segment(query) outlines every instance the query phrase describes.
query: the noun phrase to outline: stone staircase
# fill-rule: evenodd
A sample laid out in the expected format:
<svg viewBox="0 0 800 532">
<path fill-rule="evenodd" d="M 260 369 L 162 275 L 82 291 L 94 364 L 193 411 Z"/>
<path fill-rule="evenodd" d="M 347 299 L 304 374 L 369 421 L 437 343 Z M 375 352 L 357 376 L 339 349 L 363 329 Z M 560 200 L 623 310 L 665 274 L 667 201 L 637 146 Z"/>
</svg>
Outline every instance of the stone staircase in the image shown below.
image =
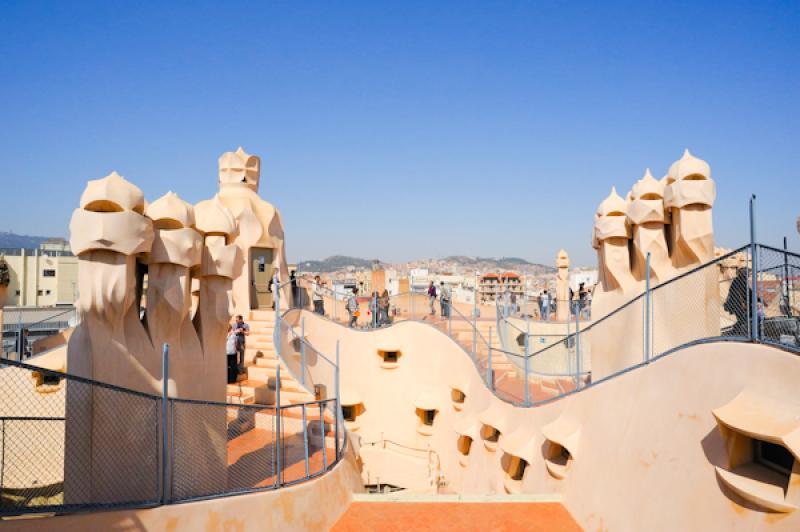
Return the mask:
<svg viewBox="0 0 800 532">
<path fill-rule="evenodd" d="M 273 336 L 275 325 L 275 312 L 271 310 L 251 310 L 246 322 L 250 325 L 251 333 L 247 339 L 245 357 L 246 374 L 240 375 L 238 383 L 227 385 L 227 402 L 231 404 L 250 404 L 275 405 L 275 398 L 277 367 L 281 365 L 281 406 L 314 401 L 315 397 L 303 388 L 289 372 L 285 365 L 279 360 L 275 351 Z M 289 415 L 292 411 L 285 412 L 284 416 Z"/>
</svg>

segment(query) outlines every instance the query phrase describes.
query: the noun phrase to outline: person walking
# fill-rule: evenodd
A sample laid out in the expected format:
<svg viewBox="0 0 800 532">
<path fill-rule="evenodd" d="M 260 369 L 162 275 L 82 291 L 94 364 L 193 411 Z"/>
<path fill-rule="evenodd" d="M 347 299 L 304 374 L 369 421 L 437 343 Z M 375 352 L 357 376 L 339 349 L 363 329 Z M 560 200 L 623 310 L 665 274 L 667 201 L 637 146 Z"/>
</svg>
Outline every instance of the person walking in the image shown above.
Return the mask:
<svg viewBox="0 0 800 532">
<path fill-rule="evenodd" d="M 440 312 L 442 318 L 448 318 L 450 315 L 450 308 L 451 296 L 449 287 L 447 287 L 443 281 L 440 284 L 439 294 L 440 300 Z"/>
<path fill-rule="evenodd" d="M 236 351 L 238 355 L 238 373 L 244 373 L 245 369 L 245 361 L 246 337 L 250 335 L 250 326 L 244 322 L 242 315 L 237 315 L 233 328 L 237 338 L 236 347 Z"/>
<path fill-rule="evenodd" d="M 352 295 L 349 296 L 346 303 L 346 309 L 349 315 L 349 327 L 354 329 L 357 324 L 358 318 L 360 316 L 359 305 L 357 300 L 357 296 L 358 290 L 355 286 L 352 290 Z"/>
<path fill-rule="evenodd" d="M 230 323 L 227 330 L 226 345 L 227 371 L 227 384 L 233 384 L 237 382 L 238 371 L 237 360 L 237 336 Z"/>
<path fill-rule="evenodd" d="M 436 288 L 433 281 L 431 281 L 427 290 L 427 294 L 429 299 L 430 313 L 431 317 L 435 315 L 435 302 L 437 297 L 437 293 Z"/>
<path fill-rule="evenodd" d="M 314 312 L 320 315 L 324 316 L 324 307 L 323 288 L 321 284 L 321 280 L 319 275 L 314 276 L 314 285 L 312 291 L 312 300 Z"/>
</svg>

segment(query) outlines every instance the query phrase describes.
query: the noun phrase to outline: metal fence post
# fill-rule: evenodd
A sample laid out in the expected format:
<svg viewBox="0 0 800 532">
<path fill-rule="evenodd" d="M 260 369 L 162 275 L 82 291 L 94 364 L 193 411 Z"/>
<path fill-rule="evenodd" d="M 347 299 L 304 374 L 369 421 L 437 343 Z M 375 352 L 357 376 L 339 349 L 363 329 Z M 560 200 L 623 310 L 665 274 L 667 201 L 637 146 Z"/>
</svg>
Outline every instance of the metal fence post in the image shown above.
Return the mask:
<svg viewBox="0 0 800 532">
<path fill-rule="evenodd" d="M 759 340 L 758 293 L 758 266 L 756 236 L 755 211 L 755 203 L 756 197 L 754 193 L 750 200 L 750 226 L 751 248 L 751 281 L 752 285 L 751 292 L 751 341 L 756 342 Z"/>
<path fill-rule="evenodd" d="M 650 265 L 651 255 L 649 251 L 646 255 L 645 290 L 644 310 L 643 349 L 643 358 L 645 362 L 649 362 L 650 356 L 649 347 L 650 349 L 650 341 L 649 337 L 650 329 L 650 300 L 651 296 L 650 287 Z"/>
<path fill-rule="evenodd" d="M 529 332 L 525 334 L 524 347 L 524 396 L 525 406 L 530 406 L 529 374 Z"/>
<path fill-rule="evenodd" d="M 447 308 L 448 330 L 448 335 L 451 339 L 452 337 L 452 301 L 448 300 L 446 307 Z"/>
<path fill-rule="evenodd" d="M 340 447 L 339 442 L 339 422 L 341 417 L 340 386 L 340 343 L 338 339 L 336 342 L 336 361 L 335 384 L 335 391 L 336 393 L 334 417 L 335 435 L 335 456 L 337 460 L 339 457 L 339 451 Z"/>
<path fill-rule="evenodd" d="M 488 334 L 488 355 L 487 376 L 488 384 L 490 389 L 494 392 L 494 383 L 492 361 L 492 329 L 493 328 L 489 327 Z"/>
<path fill-rule="evenodd" d="M 280 301 L 280 291 L 278 287 L 278 278 L 276 274 L 273 278 L 274 295 L 275 317 L 275 327 L 274 332 L 275 344 L 275 348 L 277 356 L 280 360 L 281 353 L 280 330 L 281 324 Z"/>
<path fill-rule="evenodd" d="M 309 467 L 310 467 L 309 460 L 309 451 L 308 430 L 307 419 L 306 404 L 302 404 L 302 417 L 303 433 L 304 453 L 305 475 L 306 479 L 310 476 Z"/>
<path fill-rule="evenodd" d="M 5 450 L 6 446 L 5 439 L 5 426 L 6 420 L 4 417 L 2 420 L 2 441 L 0 444 L 2 450 L 2 454 L 0 457 L 0 496 L 2 496 L 4 485 L 5 456 Z"/>
<path fill-rule="evenodd" d="M 477 274 L 476 277 L 476 285 L 473 292 L 473 325 L 472 344 L 472 348 L 473 358 L 477 357 L 476 356 L 477 344 L 477 319 L 478 315 L 477 302 Z"/>
<path fill-rule="evenodd" d="M 323 467 L 322 472 L 327 471 L 327 450 L 325 442 L 325 433 L 324 410 L 324 402 L 320 401 L 319 404 L 320 428 L 321 447 Z"/>
<path fill-rule="evenodd" d="M 166 504 L 169 499 L 168 472 L 169 468 L 168 465 L 172 457 L 168 457 L 168 440 L 170 436 L 168 432 L 167 424 L 169 409 L 169 345 L 165 342 L 162 347 L 162 432 L 161 436 L 162 452 L 162 469 L 161 473 L 162 479 L 162 504 Z"/>
<path fill-rule="evenodd" d="M 300 380 L 302 385 L 305 386 L 306 354 L 304 324 L 304 316 L 301 319 L 301 346 L 300 344 L 301 352 L 301 363 Z"/>
<path fill-rule="evenodd" d="M 280 361 L 279 360 L 276 368 L 275 391 L 276 417 L 276 486 L 281 487 L 282 451 L 282 437 L 281 408 L 280 391 L 281 387 L 280 366 Z"/>
<path fill-rule="evenodd" d="M 787 237 L 783 237 L 783 244 L 784 274 L 784 280 L 783 284 L 784 286 L 785 300 L 785 304 L 789 310 L 790 309 L 793 308 L 791 302 L 792 291 L 791 288 L 791 279 L 789 275 L 788 260 L 788 246 Z"/>
<path fill-rule="evenodd" d="M 576 363 L 576 390 L 580 389 L 581 385 L 581 371 L 582 367 L 581 358 L 580 333 L 579 302 L 575 302 L 574 306 L 575 312 L 575 341 Z"/>
<path fill-rule="evenodd" d="M 336 291 L 334 287 L 331 291 L 332 301 L 332 318 L 335 322 L 337 318 L 337 304 Z"/>
</svg>

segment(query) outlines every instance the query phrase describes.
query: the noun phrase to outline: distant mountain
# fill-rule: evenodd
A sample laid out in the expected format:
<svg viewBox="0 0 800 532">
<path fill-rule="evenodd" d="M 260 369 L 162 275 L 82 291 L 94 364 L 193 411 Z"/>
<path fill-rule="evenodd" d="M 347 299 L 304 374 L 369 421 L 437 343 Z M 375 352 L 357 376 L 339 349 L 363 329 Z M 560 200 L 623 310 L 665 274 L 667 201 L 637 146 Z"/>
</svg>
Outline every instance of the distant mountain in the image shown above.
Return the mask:
<svg viewBox="0 0 800 532">
<path fill-rule="evenodd" d="M 485 271 L 500 270 L 515 270 L 528 273 L 550 273 L 555 271 L 555 268 L 547 265 L 532 263 L 524 259 L 517 257 L 500 257 L 502 258 L 484 257 L 450 256 L 441 260 L 456 263 L 464 267 L 475 268 Z"/>
<path fill-rule="evenodd" d="M 42 242 L 52 237 L 20 235 L 10 232 L 6 232 L 0 231 L 0 248 L 16 248 L 37 249 Z"/>
<path fill-rule="evenodd" d="M 298 270 L 302 272 L 317 272 L 328 273 L 352 267 L 356 269 L 370 269 L 373 261 L 354 257 L 344 256 L 332 256 L 322 260 L 310 260 L 297 262 Z"/>
</svg>

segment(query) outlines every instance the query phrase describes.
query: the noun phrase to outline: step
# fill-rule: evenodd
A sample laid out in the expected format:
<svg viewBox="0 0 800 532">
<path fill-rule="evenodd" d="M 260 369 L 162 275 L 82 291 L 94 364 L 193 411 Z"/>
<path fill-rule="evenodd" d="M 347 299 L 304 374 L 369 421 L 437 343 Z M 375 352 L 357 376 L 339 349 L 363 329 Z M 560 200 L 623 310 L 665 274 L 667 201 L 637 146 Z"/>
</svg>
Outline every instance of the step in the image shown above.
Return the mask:
<svg viewBox="0 0 800 532">
<path fill-rule="evenodd" d="M 254 359 L 255 364 L 254 365 L 258 367 L 273 368 L 277 367 L 280 363 L 278 359 L 266 356 L 261 356 Z"/>
<path fill-rule="evenodd" d="M 285 389 L 281 389 L 280 397 L 281 401 L 281 405 L 289 405 L 308 402 L 315 400 L 314 396 L 309 393 L 305 391 L 290 391 Z"/>
<path fill-rule="evenodd" d="M 274 321 L 275 317 L 275 311 L 269 309 L 259 310 L 251 310 L 248 316 L 250 320 L 270 320 Z"/>
<path fill-rule="evenodd" d="M 244 393 L 240 391 L 230 392 L 226 394 L 226 402 L 230 404 L 255 404 L 255 399 L 253 395 L 244 394 Z"/>
<path fill-rule="evenodd" d="M 286 409 L 282 410 L 281 422 L 284 433 L 303 433 L 303 421 L 301 409 L 297 408 L 295 409 Z M 256 413 L 255 418 L 255 427 L 259 428 L 274 431 L 275 422 L 273 409 L 265 409 Z M 309 437 L 319 440 L 319 411 L 315 408 L 308 408 L 306 412 L 306 423 L 309 427 Z M 333 417 L 330 413 L 326 411 L 324 416 L 326 433 L 330 433 L 333 425 Z"/>
<path fill-rule="evenodd" d="M 275 353 L 275 344 L 270 340 L 247 340 L 245 352 L 251 352 Z"/>
<path fill-rule="evenodd" d="M 272 399 L 273 394 L 266 382 L 253 380 L 245 380 L 235 384 L 231 384 L 227 385 L 227 392 L 229 396 L 234 395 L 253 397 L 253 403 L 262 404 L 269 404 L 274 401 Z"/>
</svg>

